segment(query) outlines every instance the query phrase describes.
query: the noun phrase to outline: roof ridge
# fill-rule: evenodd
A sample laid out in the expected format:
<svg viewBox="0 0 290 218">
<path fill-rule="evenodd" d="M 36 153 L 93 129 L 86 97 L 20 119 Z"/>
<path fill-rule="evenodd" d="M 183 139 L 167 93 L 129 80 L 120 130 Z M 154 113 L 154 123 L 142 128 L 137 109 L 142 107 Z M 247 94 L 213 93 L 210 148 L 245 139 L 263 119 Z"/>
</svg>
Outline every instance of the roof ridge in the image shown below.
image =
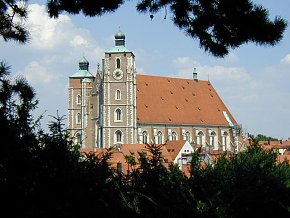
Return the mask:
<svg viewBox="0 0 290 218">
<path fill-rule="evenodd" d="M 151 77 L 157 77 L 167 79 L 172 79 L 176 80 L 174 79 L 180 80 L 184 80 L 189 81 L 187 80 L 195 82 L 197 81 L 195 81 L 191 78 L 186 78 L 170 77 L 166 76 L 154 75 L 143 74 L 137 73 L 136 76 L 140 76 Z M 206 80 L 197 80 L 200 82 L 209 82 Z"/>
</svg>

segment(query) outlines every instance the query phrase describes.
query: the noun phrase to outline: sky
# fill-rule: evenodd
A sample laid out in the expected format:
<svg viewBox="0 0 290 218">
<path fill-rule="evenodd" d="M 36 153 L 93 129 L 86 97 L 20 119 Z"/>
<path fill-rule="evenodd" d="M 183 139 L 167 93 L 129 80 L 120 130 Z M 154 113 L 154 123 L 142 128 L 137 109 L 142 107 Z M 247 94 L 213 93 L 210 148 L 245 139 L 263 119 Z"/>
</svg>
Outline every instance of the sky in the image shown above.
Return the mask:
<svg viewBox="0 0 290 218">
<path fill-rule="evenodd" d="M 55 116 L 57 112 L 61 115 L 66 115 L 68 106 L 68 77 L 77 72 L 79 59 L 80 61 L 84 55 L 90 63 L 90 72 L 95 75 L 98 64 L 104 56 L 104 52 L 114 47 L 114 35 L 120 29 L 126 36 L 126 47 L 135 54 L 136 59 L 137 73 L 143 74 L 184 78 L 192 78 L 193 68 L 197 70 L 199 79 L 210 81 L 239 124 L 241 124 L 244 132 L 256 135 L 261 134 L 287 140 L 290 136 L 290 31 L 288 26 L 285 32 L 283 40 L 275 47 L 259 46 L 250 43 L 230 51 L 229 55 L 224 58 L 216 58 L 200 49 L 198 42 L 174 26 L 169 13 L 164 20 L 165 11 L 161 11 L 151 20 L 148 14 L 140 14 L 135 10 L 136 1 L 130 1 L 119 8 L 116 12 L 99 17 L 90 18 L 79 15 L 69 15 L 65 13 L 54 19 L 49 18 L 46 12 L 46 1 L 32 0 L 28 1 L 29 15 L 25 23 L 30 33 L 30 42 L 24 45 L 11 41 L 5 42 L 0 38 L 0 60 L 4 61 L 11 66 L 12 76 L 24 76 L 36 91 L 39 104 L 34 113 L 35 118 L 43 113 L 42 128 L 46 129 L 51 115 Z M 252 0 L 257 4 L 261 4 L 269 10 L 270 17 L 280 16 L 290 22 L 290 1 L 282 0 Z"/>
</svg>

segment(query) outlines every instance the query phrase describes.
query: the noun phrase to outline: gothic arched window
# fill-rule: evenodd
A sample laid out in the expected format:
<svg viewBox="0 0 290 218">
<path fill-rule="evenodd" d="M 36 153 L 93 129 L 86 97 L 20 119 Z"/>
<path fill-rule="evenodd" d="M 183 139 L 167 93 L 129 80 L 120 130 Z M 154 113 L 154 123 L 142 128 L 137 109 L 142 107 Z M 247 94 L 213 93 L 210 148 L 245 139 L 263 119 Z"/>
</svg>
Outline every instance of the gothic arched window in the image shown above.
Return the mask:
<svg viewBox="0 0 290 218">
<path fill-rule="evenodd" d="M 119 62 L 121 62 L 119 58 L 117 58 L 116 61 L 116 68 L 118 68 L 119 70 L 121 63 Z"/>
<path fill-rule="evenodd" d="M 77 104 L 81 104 L 81 95 L 77 95 Z"/>
<path fill-rule="evenodd" d="M 121 91 L 120 90 L 116 90 L 115 100 L 116 99 L 117 100 L 121 100 Z"/>
<path fill-rule="evenodd" d="M 214 149 L 216 149 L 215 144 L 216 146 L 215 138 L 216 134 L 213 130 L 210 134 L 209 139 L 209 145 L 214 147 Z"/>
<path fill-rule="evenodd" d="M 197 135 L 197 144 L 202 145 L 203 143 L 203 137 L 204 135 L 202 131 L 199 131 Z"/>
<path fill-rule="evenodd" d="M 118 143 L 122 142 L 122 132 L 119 130 L 118 129 L 115 133 L 115 141 Z"/>
<path fill-rule="evenodd" d="M 76 141 L 77 144 L 81 144 L 81 134 L 79 133 L 77 133 L 75 137 Z"/>
<path fill-rule="evenodd" d="M 191 140 L 190 132 L 187 131 L 185 134 L 186 141 L 190 142 Z"/>
<path fill-rule="evenodd" d="M 173 131 L 172 134 L 172 139 L 173 141 L 177 140 L 177 133 Z"/>
<path fill-rule="evenodd" d="M 147 144 L 148 142 L 148 135 L 147 131 L 143 131 L 142 136 L 142 140 L 143 144 Z"/>
<path fill-rule="evenodd" d="M 162 144 L 163 142 L 163 135 L 161 131 L 160 130 L 157 134 L 157 142 L 158 144 Z"/>
<path fill-rule="evenodd" d="M 76 123 L 79 124 L 81 123 L 81 113 L 77 113 L 76 118 Z"/>
<path fill-rule="evenodd" d="M 117 121 L 121 121 L 122 119 L 122 113 L 121 109 L 117 108 L 119 109 L 116 109 L 115 114 L 115 120 Z"/>
<path fill-rule="evenodd" d="M 228 133 L 226 132 L 224 132 L 222 136 L 222 144 L 224 147 L 226 151 L 228 149 L 227 145 L 228 147 Z"/>
</svg>

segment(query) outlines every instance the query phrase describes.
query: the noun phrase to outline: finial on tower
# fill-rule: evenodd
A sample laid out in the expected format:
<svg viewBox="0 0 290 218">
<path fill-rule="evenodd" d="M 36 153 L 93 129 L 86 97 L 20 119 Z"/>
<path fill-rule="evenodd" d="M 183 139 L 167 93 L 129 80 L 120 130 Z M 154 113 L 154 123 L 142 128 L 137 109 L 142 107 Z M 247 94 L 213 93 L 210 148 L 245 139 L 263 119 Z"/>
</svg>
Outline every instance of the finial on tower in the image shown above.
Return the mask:
<svg viewBox="0 0 290 218">
<path fill-rule="evenodd" d="M 120 26 L 119 25 L 119 30 L 115 35 L 115 46 L 125 46 L 125 37 L 124 33 L 120 30 Z"/>
<path fill-rule="evenodd" d="M 198 82 L 198 78 L 196 69 L 194 66 L 193 73 L 193 77 L 194 81 Z"/>
<path fill-rule="evenodd" d="M 88 70 L 89 68 L 89 63 L 85 57 L 83 55 L 83 57 L 79 62 L 79 70 Z"/>
</svg>

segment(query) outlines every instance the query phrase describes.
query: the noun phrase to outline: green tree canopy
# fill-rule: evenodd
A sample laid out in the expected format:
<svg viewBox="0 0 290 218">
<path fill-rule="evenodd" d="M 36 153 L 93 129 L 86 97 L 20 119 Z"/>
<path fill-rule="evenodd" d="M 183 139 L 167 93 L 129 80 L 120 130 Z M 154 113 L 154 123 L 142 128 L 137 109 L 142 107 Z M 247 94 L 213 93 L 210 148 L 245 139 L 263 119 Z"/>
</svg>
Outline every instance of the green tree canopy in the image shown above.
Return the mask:
<svg viewBox="0 0 290 218">
<path fill-rule="evenodd" d="M 254 142 L 259 143 L 259 141 L 278 141 L 278 139 L 274 137 L 268 136 L 261 134 L 257 134 L 256 136 L 251 134 L 249 134 L 249 136 Z"/>
</svg>

